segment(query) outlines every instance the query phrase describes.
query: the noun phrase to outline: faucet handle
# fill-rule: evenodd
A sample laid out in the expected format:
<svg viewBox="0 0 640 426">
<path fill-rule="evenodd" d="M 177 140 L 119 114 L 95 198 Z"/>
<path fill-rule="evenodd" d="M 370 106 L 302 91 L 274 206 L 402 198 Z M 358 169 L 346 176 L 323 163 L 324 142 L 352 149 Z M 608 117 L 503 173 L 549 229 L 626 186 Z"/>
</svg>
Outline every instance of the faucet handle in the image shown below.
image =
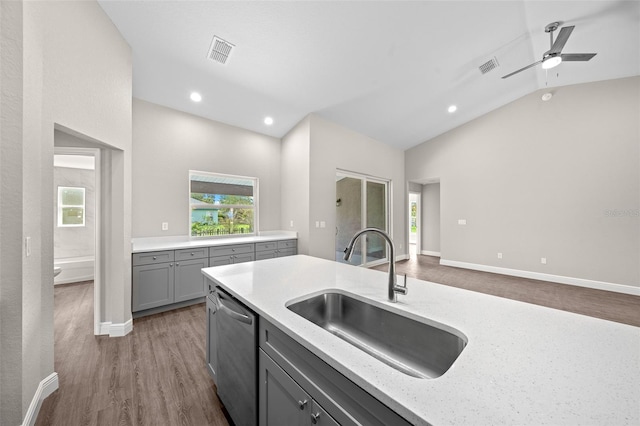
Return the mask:
<svg viewBox="0 0 640 426">
<path fill-rule="evenodd" d="M 408 275 L 404 274 L 404 282 L 402 286 L 398 285 L 394 286 L 394 292 L 404 295 L 405 295 L 408 293 L 407 282 L 407 276 Z"/>
</svg>

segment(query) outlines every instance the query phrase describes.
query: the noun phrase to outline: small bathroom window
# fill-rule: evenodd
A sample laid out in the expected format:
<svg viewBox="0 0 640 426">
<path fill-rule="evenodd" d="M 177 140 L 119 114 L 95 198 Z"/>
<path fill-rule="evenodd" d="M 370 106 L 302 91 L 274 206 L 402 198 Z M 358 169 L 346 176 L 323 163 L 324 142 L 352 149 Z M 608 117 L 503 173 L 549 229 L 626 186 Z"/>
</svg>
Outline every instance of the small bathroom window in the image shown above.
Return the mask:
<svg viewBox="0 0 640 426">
<path fill-rule="evenodd" d="M 58 207 L 57 211 L 58 221 L 58 227 L 85 227 L 85 188 L 81 187 L 68 187 L 58 186 Z"/>
</svg>

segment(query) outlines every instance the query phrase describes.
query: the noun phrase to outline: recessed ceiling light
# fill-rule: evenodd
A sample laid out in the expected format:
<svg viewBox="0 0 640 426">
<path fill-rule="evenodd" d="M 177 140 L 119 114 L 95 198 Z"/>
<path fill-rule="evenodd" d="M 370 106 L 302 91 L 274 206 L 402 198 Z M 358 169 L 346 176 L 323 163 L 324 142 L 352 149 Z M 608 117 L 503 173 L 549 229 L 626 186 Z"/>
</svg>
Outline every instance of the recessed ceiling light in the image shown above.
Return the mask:
<svg viewBox="0 0 640 426">
<path fill-rule="evenodd" d="M 549 92 L 545 93 L 544 93 L 541 98 L 543 101 L 547 101 L 551 99 L 553 96 L 553 94 Z"/>
<path fill-rule="evenodd" d="M 264 122 L 267 125 L 272 125 L 274 121 L 272 117 L 265 117 Z"/>
<path fill-rule="evenodd" d="M 195 102 L 199 102 L 202 100 L 202 96 L 198 93 L 196 92 L 192 92 L 190 96 L 190 99 Z"/>
<path fill-rule="evenodd" d="M 448 107 L 448 112 L 451 113 L 455 112 L 457 110 L 457 106 L 453 105 L 452 105 Z"/>
</svg>

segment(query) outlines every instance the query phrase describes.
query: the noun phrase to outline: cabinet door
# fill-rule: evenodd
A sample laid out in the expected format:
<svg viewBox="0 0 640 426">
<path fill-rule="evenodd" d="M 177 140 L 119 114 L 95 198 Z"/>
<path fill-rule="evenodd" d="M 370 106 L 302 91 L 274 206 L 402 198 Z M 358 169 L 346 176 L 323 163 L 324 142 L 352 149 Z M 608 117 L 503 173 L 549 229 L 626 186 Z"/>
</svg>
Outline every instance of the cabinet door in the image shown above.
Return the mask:
<svg viewBox="0 0 640 426">
<path fill-rule="evenodd" d="M 132 311 L 134 312 L 174 303 L 174 263 L 161 263 L 133 267 L 132 286 Z"/>
<path fill-rule="evenodd" d="M 226 256 L 222 256 L 210 257 L 209 262 L 209 266 L 213 267 L 215 266 L 228 265 L 233 263 L 233 256 L 229 255 L 224 255 Z"/>
<path fill-rule="evenodd" d="M 174 302 L 184 301 L 206 296 L 206 287 L 205 278 L 200 269 L 207 268 L 209 265 L 208 259 L 200 259 L 181 261 L 175 263 L 175 293 Z"/>
<path fill-rule="evenodd" d="M 311 397 L 266 354 L 259 349 L 259 426 L 306 425 L 311 423 L 310 411 L 312 402 Z"/>
<path fill-rule="evenodd" d="M 217 333 L 217 307 L 211 298 L 207 297 L 207 350 L 206 354 L 207 358 L 207 368 L 215 384 L 217 384 L 217 376 L 216 378 L 217 370 L 217 346 L 218 342 Z"/>
<path fill-rule="evenodd" d="M 312 402 L 311 412 L 310 416 L 312 425 L 329 426 L 340 426 L 340 424 L 334 419 L 314 400 Z"/>
</svg>

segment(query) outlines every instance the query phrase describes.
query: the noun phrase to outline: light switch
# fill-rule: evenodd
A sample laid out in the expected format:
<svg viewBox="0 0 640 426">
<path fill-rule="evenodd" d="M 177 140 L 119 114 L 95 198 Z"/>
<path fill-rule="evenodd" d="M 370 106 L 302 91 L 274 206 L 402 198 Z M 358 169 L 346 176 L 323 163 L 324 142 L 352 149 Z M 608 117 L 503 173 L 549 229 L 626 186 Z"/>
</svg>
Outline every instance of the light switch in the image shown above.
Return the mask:
<svg viewBox="0 0 640 426">
<path fill-rule="evenodd" d="M 31 237 L 27 236 L 25 240 L 25 252 L 27 257 L 31 255 Z"/>
<path fill-rule="evenodd" d="M 290 220 L 290 227 L 292 227 L 293 229 L 294 225 L 294 221 L 292 220 Z"/>
<path fill-rule="evenodd" d="M 315 223 L 315 227 L 318 228 L 319 228 L 319 225 L 320 227 L 319 221 L 316 221 Z"/>
<path fill-rule="evenodd" d="M 498 259 L 502 259 L 503 256 L 502 253 L 498 252 L 500 253 L 497 253 L 497 255 Z"/>
<path fill-rule="evenodd" d="M 547 259 L 544 257 L 542 257 L 541 260 L 541 264 L 547 264 Z"/>
<path fill-rule="evenodd" d="M 325 221 L 321 221 L 320 224 L 320 228 L 324 228 L 326 227 L 326 223 Z"/>
<path fill-rule="evenodd" d="M 465 225 L 467 224 L 466 219 L 459 219 L 458 222 L 459 225 Z"/>
</svg>

